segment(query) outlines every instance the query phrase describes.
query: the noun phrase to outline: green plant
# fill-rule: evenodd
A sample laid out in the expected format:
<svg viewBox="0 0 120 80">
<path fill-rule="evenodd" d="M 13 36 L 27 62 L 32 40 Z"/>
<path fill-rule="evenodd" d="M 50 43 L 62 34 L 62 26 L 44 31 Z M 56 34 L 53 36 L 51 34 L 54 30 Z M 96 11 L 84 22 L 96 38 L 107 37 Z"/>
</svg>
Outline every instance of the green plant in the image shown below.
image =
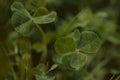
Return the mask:
<svg viewBox="0 0 120 80">
<path fill-rule="evenodd" d="M 72 1 L 66 0 L 67 1 L 60 0 L 56 1 L 56 0 L 27 0 L 25 1 L 19 0 L 12 3 L 10 7 L 12 14 L 10 21 L 8 19 L 8 25 L 13 26 L 14 30 L 9 31 L 4 43 L 0 43 L 0 80 L 110 80 L 113 78 L 119 80 L 120 64 L 119 62 L 120 58 L 119 52 L 120 38 L 117 23 L 116 25 L 115 17 L 109 8 L 97 11 L 91 4 L 97 3 L 98 2 L 93 0 L 89 3 L 82 0 L 70 0 Z M 70 13 L 68 8 L 68 10 L 64 10 L 64 16 L 60 17 L 61 16 L 60 11 L 62 10 L 57 11 L 56 7 L 60 7 L 59 10 L 65 3 L 69 7 L 72 3 L 75 7 L 79 7 L 79 1 L 82 6 L 88 5 L 88 6 L 79 10 L 75 10 Z M 113 75 L 107 79 L 107 75 L 111 74 Z M 111 5 L 116 4 L 111 1 Z M 113 60 L 116 63 L 112 63 Z M 1 0 L 0 3 L 4 2 Z M 76 17 L 74 15 L 77 13 Z M 109 16 L 111 16 L 110 18 L 109 20 Z M 64 18 L 65 20 L 61 19 Z"/>
<path fill-rule="evenodd" d="M 95 32 L 89 31 L 84 31 L 80 32 L 77 28 L 76 31 L 74 28 L 74 33 L 72 28 L 70 32 L 68 32 L 67 33 L 67 28 L 64 33 L 66 35 L 64 35 L 60 33 L 57 35 L 61 35 L 60 36 L 54 39 L 55 38 L 51 38 L 51 40 L 53 39 L 55 40 L 55 44 L 54 46 L 56 51 L 57 52 L 52 55 L 56 55 L 56 56 L 60 54 L 61 56 L 62 57 L 58 56 L 59 57 L 61 61 L 57 61 L 56 58 L 53 57 L 55 64 L 59 65 L 63 65 L 61 68 L 66 65 L 66 68 L 66 69 L 70 69 L 71 71 L 78 71 L 86 64 L 87 60 L 89 60 L 87 53 L 96 53 L 100 47 L 101 43 L 101 39 L 99 37 Z M 48 36 L 47 35 L 42 29 L 39 25 L 40 24 L 45 24 L 50 23 L 54 21 L 55 21 L 56 15 L 56 13 L 54 12 L 48 13 L 48 11 L 45 7 L 41 7 L 37 9 L 37 11 L 33 14 L 33 18 L 30 14 L 24 7 L 21 2 L 16 2 L 12 4 L 11 9 L 13 11 L 12 22 L 13 26 L 15 26 L 15 30 L 21 35 L 26 37 L 27 36 L 31 36 L 35 29 L 33 28 L 37 28 L 41 34 L 42 40 L 42 47 L 44 46 L 45 49 L 43 49 L 42 57 L 40 58 L 42 63 L 39 63 L 46 67 L 47 60 L 46 62 L 47 55 L 50 53 L 47 53 L 47 46 L 50 41 L 46 42 Z M 40 79 L 48 80 L 46 73 L 46 71 L 42 71 L 44 72 L 40 74 L 39 75 L 34 73 L 35 72 L 33 68 L 32 72 L 30 68 L 28 67 L 32 66 L 28 63 L 30 63 L 30 58 L 31 54 L 27 51 L 26 50 L 27 50 L 24 46 L 25 50 L 25 52 L 23 51 L 21 52 L 22 56 L 22 57 L 20 60 L 21 64 L 18 66 L 22 66 L 20 68 L 20 80 L 24 80 L 25 78 L 25 75 L 27 75 L 29 76 L 26 76 L 26 79 L 31 80 L 29 79 L 33 78 L 31 77 L 36 75 L 36 80 L 42 80 Z M 40 73 L 41 69 L 39 67 L 38 71 L 35 69 L 38 72 Z M 50 80 L 54 80 L 56 78 L 50 78 Z M 51 71 L 49 69 L 47 73 Z M 27 43 L 23 43 L 23 45 L 25 44 Z M 26 47 L 28 46 L 29 48 L 28 44 Z M 21 50 L 23 50 L 22 48 Z M 67 62 L 66 60 L 67 58 Z M 65 64 L 69 64 L 67 65 Z M 71 70 L 72 68 L 73 70 Z"/>
</svg>

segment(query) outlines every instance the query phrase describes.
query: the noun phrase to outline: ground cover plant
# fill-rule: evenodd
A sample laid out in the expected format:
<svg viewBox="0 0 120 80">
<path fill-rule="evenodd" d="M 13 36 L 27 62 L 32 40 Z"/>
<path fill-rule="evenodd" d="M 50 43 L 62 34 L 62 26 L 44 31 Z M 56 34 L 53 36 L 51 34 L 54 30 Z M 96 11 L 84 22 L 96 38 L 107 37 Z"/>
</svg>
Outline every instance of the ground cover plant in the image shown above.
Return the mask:
<svg viewBox="0 0 120 80">
<path fill-rule="evenodd" d="M 0 19 L 1 17 L 0 24 L 0 80 L 120 80 L 120 23 L 120 13 L 119 9 L 120 5 L 120 0 L 0 0 Z"/>
</svg>

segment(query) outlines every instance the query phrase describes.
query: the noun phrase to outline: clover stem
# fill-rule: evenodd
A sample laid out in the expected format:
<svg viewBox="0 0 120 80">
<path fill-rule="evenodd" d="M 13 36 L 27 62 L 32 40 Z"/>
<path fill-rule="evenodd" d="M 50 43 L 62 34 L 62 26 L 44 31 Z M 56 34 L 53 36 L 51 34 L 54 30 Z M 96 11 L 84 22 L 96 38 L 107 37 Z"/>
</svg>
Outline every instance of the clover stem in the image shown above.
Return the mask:
<svg viewBox="0 0 120 80">
<path fill-rule="evenodd" d="M 47 45 L 45 45 L 44 48 L 40 61 L 40 62 L 45 63 L 47 58 Z"/>
<path fill-rule="evenodd" d="M 42 63 L 46 62 L 47 54 L 47 44 L 45 38 L 46 40 L 46 35 L 42 28 L 37 24 L 36 25 L 37 29 L 40 31 L 43 37 L 43 41 L 45 46 L 44 45 L 44 49 L 41 57 L 40 62 L 44 62 Z"/>
<path fill-rule="evenodd" d="M 120 74 L 116 79 L 116 80 L 120 80 Z"/>
<path fill-rule="evenodd" d="M 40 31 L 43 37 L 43 40 L 46 36 L 46 35 L 42 28 L 37 24 L 35 24 L 37 28 L 39 31 L 39 33 Z"/>
<path fill-rule="evenodd" d="M 116 76 L 115 75 L 114 73 L 110 79 L 110 80 L 114 80 L 112 79 Z"/>
<path fill-rule="evenodd" d="M 17 80 L 16 75 L 12 66 L 11 67 L 11 72 L 12 70 L 14 80 Z"/>
</svg>

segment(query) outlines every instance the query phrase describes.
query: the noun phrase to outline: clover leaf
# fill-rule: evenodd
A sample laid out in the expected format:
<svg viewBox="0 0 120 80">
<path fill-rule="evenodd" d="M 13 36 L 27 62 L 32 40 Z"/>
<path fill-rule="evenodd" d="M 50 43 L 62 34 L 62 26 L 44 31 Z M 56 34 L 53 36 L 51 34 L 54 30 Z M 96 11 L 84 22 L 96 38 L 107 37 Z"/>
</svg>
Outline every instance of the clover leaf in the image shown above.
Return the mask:
<svg viewBox="0 0 120 80">
<path fill-rule="evenodd" d="M 80 52 L 81 51 L 85 53 L 96 53 L 100 47 L 102 42 L 100 37 L 94 32 L 90 31 L 83 31 L 81 34 L 79 45 Z"/>
<path fill-rule="evenodd" d="M 85 54 L 81 53 L 77 52 L 79 53 L 72 54 L 71 61 L 70 62 L 70 66 L 76 70 L 78 70 L 85 65 L 85 64 L 87 60 L 87 56 Z"/>
<path fill-rule="evenodd" d="M 32 33 L 34 29 L 34 25 L 37 24 L 45 24 L 50 23 L 55 21 L 56 17 L 56 12 L 52 11 L 52 12 L 41 16 L 33 17 L 31 15 L 24 7 L 22 4 L 23 3 L 18 2 L 14 2 L 11 6 L 11 10 L 13 11 L 12 19 L 11 20 L 12 24 L 15 28 L 16 31 L 21 34 L 27 36 L 25 35 L 30 35 Z M 40 12 L 43 13 L 45 12 Z"/>
<path fill-rule="evenodd" d="M 76 48 L 76 44 L 73 38 L 69 37 L 63 37 L 58 39 L 57 39 L 54 45 L 56 52 L 62 54 L 70 52 L 74 52 Z"/>
</svg>

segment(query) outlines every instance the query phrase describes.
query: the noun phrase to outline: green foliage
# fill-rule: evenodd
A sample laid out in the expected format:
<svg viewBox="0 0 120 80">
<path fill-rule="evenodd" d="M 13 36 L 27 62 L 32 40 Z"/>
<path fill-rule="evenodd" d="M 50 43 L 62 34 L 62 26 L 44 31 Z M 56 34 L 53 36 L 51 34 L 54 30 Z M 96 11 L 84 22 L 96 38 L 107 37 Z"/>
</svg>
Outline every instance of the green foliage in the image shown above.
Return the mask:
<svg viewBox="0 0 120 80">
<path fill-rule="evenodd" d="M 80 42 L 79 43 L 79 47 L 80 51 L 87 53 L 96 53 L 100 47 L 101 45 L 101 40 L 97 34 L 93 32 L 89 31 L 85 31 L 81 33 Z"/>
<path fill-rule="evenodd" d="M 33 18 L 33 22 L 37 24 L 45 24 L 50 23 L 54 21 L 55 21 L 56 13 L 54 12 L 49 13 L 48 15 L 37 17 Z"/>
<path fill-rule="evenodd" d="M 4 0 L 0 0 L 0 15 L 1 20 L 0 21 L 0 80 L 109 80 L 114 79 L 118 80 L 120 79 L 119 75 L 120 71 L 120 31 L 119 24 L 120 18 L 119 3 L 120 1 L 116 0 L 92 0 L 88 1 L 82 0 L 8 0 L 10 1 Z"/>
<path fill-rule="evenodd" d="M 56 52 L 62 54 L 75 51 L 76 45 L 75 41 L 71 38 L 67 37 L 65 37 L 63 38 L 57 39 L 56 43 L 55 41 L 55 48 Z"/>
<path fill-rule="evenodd" d="M 58 54 L 56 54 L 54 58 L 53 56 L 53 60 L 64 68 L 67 69 L 74 69 L 78 71 L 79 70 L 87 63 L 88 54 L 87 56 L 86 53 L 96 53 L 100 47 L 102 42 L 102 41 L 96 33 L 91 31 L 84 31 L 80 33 L 80 31 L 76 29 L 75 31 L 65 37 L 60 38 L 59 37 L 56 41 L 54 45 L 56 53 L 60 53 Z M 62 55 L 59 55 L 60 54 Z"/>
<path fill-rule="evenodd" d="M 70 65 L 71 67 L 76 69 L 77 70 L 78 70 L 85 65 L 87 58 L 87 56 L 81 53 L 75 53 L 74 56 L 73 54 L 70 62 Z"/>
<path fill-rule="evenodd" d="M 41 16 L 33 17 L 31 15 L 24 7 L 20 2 L 16 2 L 12 4 L 14 5 L 11 6 L 11 10 L 13 11 L 12 21 L 11 19 L 13 26 L 15 26 L 15 30 L 20 33 L 24 35 L 30 35 L 30 34 L 33 30 L 34 28 L 32 27 L 36 24 L 43 24 L 50 23 L 54 21 L 55 21 L 56 17 L 56 13 L 54 12 L 52 12 L 46 15 Z"/>
</svg>

